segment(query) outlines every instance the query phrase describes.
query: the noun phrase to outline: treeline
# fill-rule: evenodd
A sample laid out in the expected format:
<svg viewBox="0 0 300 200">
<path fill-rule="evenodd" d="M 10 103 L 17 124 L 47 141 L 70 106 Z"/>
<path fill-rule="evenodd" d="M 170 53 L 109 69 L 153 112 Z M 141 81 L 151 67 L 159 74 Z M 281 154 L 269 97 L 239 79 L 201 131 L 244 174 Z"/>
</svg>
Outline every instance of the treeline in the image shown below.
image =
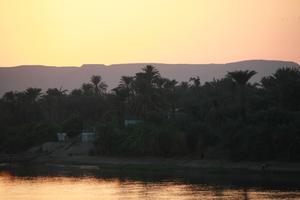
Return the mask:
<svg viewBox="0 0 300 200">
<path fill-rule="evenodd" d="M 272 75 L 264 78 L 258 83 L 248 82 L 257 73 L 253 71 L 236 71 L 230 72 L 223 78 L 202 84 L 199 77 L 192 77 L 188 82 L 179 82 L 162 77 L 155 67 L 148 65 L 133 76 L 125 76 L 121 78 L 119 86 L 109 91 L 99 75 L 91 77 L 90 83 L 83 83 L 81 88 L 73 90 L 69 92 L 63 89 L 51 88 L 44 92 L 38 88 L 30 88 L 21 92 L 6 92 L 0 100 L 0 152 L 13 153 L 19 152 L 47 141 L 56 141 L 56 132 L 66 132 L 70 136 L 76 136 L 83 130 L 96 130 L 98 137 L 96 142 L 97 154 L 104 155 L 165 156 L 191 156 L 199 158 L 207 158 L 245 160 L 273 160 L 300 161 L 300 72 L 298 68 L 281 68 Z M 133 119 L 141 123 L 125 126 L 124 121 Z"/>
</svg>

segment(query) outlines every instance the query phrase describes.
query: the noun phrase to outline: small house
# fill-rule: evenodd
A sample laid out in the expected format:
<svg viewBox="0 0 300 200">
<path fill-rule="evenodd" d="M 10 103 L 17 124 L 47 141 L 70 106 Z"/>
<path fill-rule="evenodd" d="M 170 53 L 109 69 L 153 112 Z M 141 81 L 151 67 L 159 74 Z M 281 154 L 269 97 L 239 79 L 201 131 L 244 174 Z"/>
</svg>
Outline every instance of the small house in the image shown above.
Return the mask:
<svg viewBox="0 0 300 200">
<path fill-rule="evenodd" d="M 96 134 L 97 133 L 93 132 L 84 131 L 80 134 L 81 142 L 93 142 L 96 138 Z"/>
<path fill-rule="evenodd" d="M 58 142 L 66 142 L 67 140 L 67 134 L 65 133 L 57 133 L 57 136 Z"/>
</svg>

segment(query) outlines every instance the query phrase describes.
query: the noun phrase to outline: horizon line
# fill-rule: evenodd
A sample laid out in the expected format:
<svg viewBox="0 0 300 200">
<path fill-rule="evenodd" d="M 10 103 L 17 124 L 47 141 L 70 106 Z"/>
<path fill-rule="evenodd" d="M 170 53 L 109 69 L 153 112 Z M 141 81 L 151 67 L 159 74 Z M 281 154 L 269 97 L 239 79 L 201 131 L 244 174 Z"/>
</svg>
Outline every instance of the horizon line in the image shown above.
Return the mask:
<svg viewBox="0 0 300 200">
<path fill-rule="evenodd" d="M 129 63 L 131 62 L 121 63 L 106 64 L 96 63 L 86 63 L 79 65 L 81 66 L 67 65 L 60 65 L 54 66 L 56 65 L 36 64 L 23 64 L 11 66 L 0 66 L 0 70 L 2 68 L 9 68 L 28 67 L 45 67 L 64 68 L 79 68 L 86 67 L 83 65 L 102 65 L 105 67 L 110 67 L 116 65 L 131 65 L 129 64 L 135 65 L 139 64 L 144 65 L 188 65 L 221 65 L 237 63 L 253 61 L 266 61 L 285 62 L 289 62 L 294 63 L 300 66 L 300 65 L 298 62 L 289 60 L 265 59 L 248 59 L 244 60 L 241 60 L 228 62 L 220 63 L 174 63 L 153 62 L 135 62 Z"/>
</svg>

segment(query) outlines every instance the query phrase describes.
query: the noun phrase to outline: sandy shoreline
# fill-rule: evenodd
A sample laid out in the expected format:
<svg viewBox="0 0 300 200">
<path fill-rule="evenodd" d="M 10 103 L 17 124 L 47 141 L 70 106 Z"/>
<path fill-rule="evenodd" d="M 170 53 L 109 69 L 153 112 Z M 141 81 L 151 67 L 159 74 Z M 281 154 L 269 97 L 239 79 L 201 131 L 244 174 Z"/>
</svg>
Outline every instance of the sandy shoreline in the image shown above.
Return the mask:
<svg viewBox="0 0 300 200">
<path fill-rule="evenodd" d="M 125 157 L 103 156 L 64 156 L 42 155 L 30 160 L 31 161 L 21 162 L 22 163 L 29 163 L 27 162 L 42 164 L 69 165 L 85 166 L 113 168 L 132 168 L 152 170 L 153 169 L 158 170 L 171 169 L 201 169 L 217 171 L 241 171 L 264 172 L 273 172 L 296 173 L 300 173 L 300 163 L 291 163 L 274 161 L 264 162 L 254 162 L 246 161 L 236 162 L 225 160 L 210 160 L 206 159 L 202 160 L 197 159 L 188 157 L 176 158 L 143 157 Z M 18 163 L 18 161 L 11 161 L 1 159 L 0 163 Z"/>
<path fill-rule="evenodd" d="M 220 171 L 224 170 L 237 171 L 243 171 L 264 172 L 268 171 L 273 172 L 300 173 L 300 163 L 294 163 L 274 162 L 276 161 L 268 162 L 236 162 L 217 160 L 197 160 L 189 158 L 164 158 L 142 157 L 115 157 L 81 156 L 61 156 L 63 157 L 44 156 L 36 159 L 32 162 L 36 163 L 47 164 L 68 165 L 95 166 L 114 168 L 127 168 L 152 169 L 158 170 L 161 169 L 204 169 Z M 264 170 L 262 167 L 267 164 L 267 166 Z"/>
</svg>

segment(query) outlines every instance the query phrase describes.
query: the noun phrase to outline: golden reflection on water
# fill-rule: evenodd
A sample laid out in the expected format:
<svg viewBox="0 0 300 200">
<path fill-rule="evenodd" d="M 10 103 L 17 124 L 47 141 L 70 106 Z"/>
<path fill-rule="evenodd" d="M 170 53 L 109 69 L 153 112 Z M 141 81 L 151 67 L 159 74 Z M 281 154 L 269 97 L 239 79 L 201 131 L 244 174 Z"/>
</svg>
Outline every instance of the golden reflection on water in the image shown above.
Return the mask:
<svg viewBox="0 0 300 200">
<path fill-rule="evenodd" d="M 235 189 L 227 188 L 227 189 L 204 185 L 193 185 L 175 182 L 157 182 L 159 183 L 137 181 L 113 179 L 98 179 L 91 177 L 80 177 L 75 178 L 69 177 L 30 177 L 25 178 L 12 176 L 8 173 L 0 173 L 0 199 L 3 200 L 98 200 L 103 199 L 107 200 L 122 199 L 181 199 L 239 199 L 243 200 L 254 199 L 300 199 L 300 192 L 270 191 L 261 191 L 254 189 Z"/>
</svg>

